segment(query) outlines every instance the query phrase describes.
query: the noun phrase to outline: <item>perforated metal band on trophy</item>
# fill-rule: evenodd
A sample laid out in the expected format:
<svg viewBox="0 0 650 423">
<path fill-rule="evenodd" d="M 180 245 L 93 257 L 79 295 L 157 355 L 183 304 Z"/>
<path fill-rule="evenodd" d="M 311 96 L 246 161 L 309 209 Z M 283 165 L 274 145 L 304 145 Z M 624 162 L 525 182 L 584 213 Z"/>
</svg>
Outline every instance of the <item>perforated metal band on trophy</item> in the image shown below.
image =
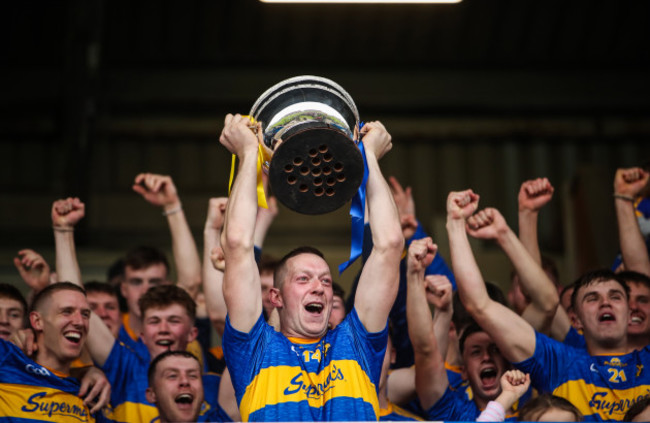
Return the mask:
<svg viewBox="0 0 650 423">
<path fill-rule="evenodd" d="M 322 214 L 336 210 L 352 198 L 362 182 L 364 170 L 363 159 L 354 141 L 359 122 L 358 110 L 350 95 L 340 86 L 329 79 L 315 76 L 298 76 L 283 81 L 270 88 L 257 99 L 249 114 L 262 124 L 264 144 L 272 151 L 272 160 L 266 164 L 273 193 L 279 201 L 292 210 L 305 214 Z"/>
</svg>

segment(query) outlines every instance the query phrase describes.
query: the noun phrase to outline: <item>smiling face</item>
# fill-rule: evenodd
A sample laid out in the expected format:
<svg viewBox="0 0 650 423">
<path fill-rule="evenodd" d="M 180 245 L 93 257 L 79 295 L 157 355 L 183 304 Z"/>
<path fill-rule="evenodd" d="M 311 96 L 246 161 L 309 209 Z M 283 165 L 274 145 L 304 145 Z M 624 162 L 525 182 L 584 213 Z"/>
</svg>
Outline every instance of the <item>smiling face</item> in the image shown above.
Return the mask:
<svg viewBox="0 0 650 423">
<path fill-rule="evenodd" d="M 96 291 L 87 291 L 87 300 L 92 311 L 100 317 L 116 339 L 118 335 L 121 325 L 121 319 L 118 300 L 116 296 L 104 292 Z"/>
<path fill-rule="evenodd" d="M 161 423 L 172 422 L 193 422 L 197 420 L 204 397 L 201 371 L 199 363 L 195 358 L 191 357 L 171 355 L 163 359 L 157 364 L 151 385 L 146 391 L 146 396 L 148 401 L 156 404 L 159 411 Z"/>
<path fill-rule="evenodd" d="M 0 339 L 8 340 L 19 330 L 23 328 L 24 322 L 25 311 L 22 304 L 16 300 L 8 298 L 0 297 Z"/>
<path fill-rule="evenodd" d="M 84 294 L 78 291 L 66 290 L 61 290 L 52 293 L 48 301 L 37 311 L 30 312 L 30 321 L 36 333 L 36 338 L 38 346 L 37 359 L 38 363 L 59 371 L 68 372 L 70 363 L 79 357 L 86 339 L 91 311 Z"/>
<path fill-rule="evenodd" d="M 155 357 L 161 353 L 169 350 L 174 351 L 184 351 L 188 343 L 196 339 L 197 331 L 185 308 L 179 304 L 172 304 L 168 306 L 159 308 L 150 308 L 146 309 L 143 317 L 143 326 L 142 339 L 149 351 L 151 358 Z"/>
<path fill-rule="evenodd" d="M 630 322 L 628 326 L 628 336 L 650 336 L 650 289 L 642 283 L 632 282 L 628 282 L 630 293 L 629 303 L 631 315 Z"/>
<path fill-rule="evenodd" d="M 500 379 L 503 374 L 508 368 L 508 364 L 489 335 L 484 332 L 476 332 L 467 336 L 463 349 L 463 359 L 464 365 L 462 375 L 464 379 L 468 380 L 474 394 L 474 398 L 477 404 L 480 408 L 484 408 L 490 400 L 494 400 L 501 392 Z"/>
<path fill-rule="evenodd" d="M 274 306 L 278 309 L 283 333 L 288 336 L 310 339 L 316 339 L 321 337 L 326 333 L 332 306 L 333 293 L 330 269 L 325 260 L 315 254 L 303 253 L 290 258 L 286 262 L 286 270 L 284 280 L 280 287 L 271 289 L 271 300 Z"/>
<path fill-rule="evenodd" d="M 577 318 L 576 327 L 582 330 L 590 348 L 616 349 L 620 350 L 625 348 L 627 341 L 627 329 L 630 319 L 630 315 L 627 296 L 623 287 L 617 282 L 613 280 L 602 280 L 580 287 L 575 294 L 575 311 Z M 597 352 L 590 351 L 593 355 Z"/>
</svg>

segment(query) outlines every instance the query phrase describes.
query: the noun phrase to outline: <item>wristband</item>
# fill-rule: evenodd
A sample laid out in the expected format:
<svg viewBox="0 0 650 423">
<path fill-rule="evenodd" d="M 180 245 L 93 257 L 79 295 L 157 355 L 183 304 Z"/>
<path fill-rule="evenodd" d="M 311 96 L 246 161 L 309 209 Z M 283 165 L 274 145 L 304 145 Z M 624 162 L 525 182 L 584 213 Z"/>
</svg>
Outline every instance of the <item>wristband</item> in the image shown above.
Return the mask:
<svg viewBox="0 0 650 423">
<path fill-rule="evenodd" d="M 167 211 L 163 211 L 162 214 L 165 217 L 179 212 L 182 211 L 182 205 L 180 205 L 176 207 Z"/>
<path fill-rule="evenodd" d="M 73 232 L 74 230 L 74 228 L 70 227 L 70 228 L 58 226 L 53 226 L 53 230 L 59 232 Z"/>
<path fill-rule="evenodd" d="M 635 202 L 635 198 L 624 194 L 615 193 L 613 194 L 614 198 L 623 200 L 631 202 Z"/>
</svg>

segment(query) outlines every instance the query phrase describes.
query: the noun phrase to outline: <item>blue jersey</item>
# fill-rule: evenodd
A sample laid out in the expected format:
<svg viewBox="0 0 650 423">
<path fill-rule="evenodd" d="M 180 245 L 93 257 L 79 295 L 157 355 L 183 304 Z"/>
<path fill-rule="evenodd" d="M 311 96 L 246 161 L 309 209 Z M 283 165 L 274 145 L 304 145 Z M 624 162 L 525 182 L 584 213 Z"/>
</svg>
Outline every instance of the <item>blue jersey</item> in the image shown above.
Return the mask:
<svg viewBox="0 0 650 423">
<path fill-rule="evenodd" d="M 583 335 L 577 331 L 574 327 L 570 327 L 570 328 L 563 342 L 564 344 L 572 347 L 581 349 L 586 350 L 587 346 Z"/>
<path fill-rule="evenodd" d="M 111 408 L 104 413 L 106 418 L 116 422 L 141 422 L 146 423 L 157 421 L 159 413 L 155 405 L 147 401 L 145 394 L 148 384 L 148 367 L 150 363 L 150 357 L 148 351 L 144 354 L 137 353 L 123 344 L 116 341 L 107 359 L 102 368 L 111 384 Z M 223 417 L 218 420 L 230 420 L 218 404 L 218 393 L 220 376 L 209 374 L 203 376 L 204 393 L 205 399 L 199 421 L 210 421 L 207 414 L 212 409 L 217 409 L 217 413 Z"/>
<path fill-rule="evenodd" d="M 423 421 L 424 419 L 415 414 L 400 407 L 388 401 L 387 407 L 384 409 L 380 409 L 379 417 L 379 421 Z"/>
<path fill-rule="evenodd" d="M 448 386 L 446 390 L 440 399 L 432 406 L 427 411 L 428 419 L 434 421 L 438 420 L 453 421 L 475 421 L 482 412 L 475 403 L 474 401 L 469 399 L 465 391 L 457 391 L 453 390 Z M 513 407 L 515 411 L 528 400 L 532 396 L 532 391 L 530 388 Z M 517 413 L 506 415 L 505 421 L 517 421 Z"/>
<path fill-rule="evenodd" d="M 95 422 L 95 418 L 90 413 L 88 407 L 83 404 L 83 399 L 77 396 L 80 386 L 76 379 L 59 375 L 38 364 L 23 354 L 19 348 L 12 344 L 0 339 L 0 422 L 50 422 L 54 421 L 77 422 Z"/>
<path fill-rule="evenodd" d="M 223 339 L 224 353 L 232 380 L 243 421 L 324 421 L 377 420 L 379 411 L 377 389 L 387 342 L 387 328 L 377 333 L 367 333 L 354 309 L 336 329 L 328 331 L 324 338 L 314 341 L 287 338 L 267 324 L 261 316 L 248 334 L 233 329 L 227 317 Z"/>
<path fill-rule="evenodd" d="M 531 375 L 531 384 L 540 392 L 548 392 L 567 399 L 581 411 L 586 421 L 601 421 L 622 420 L 630 406 L 650 393 L 650 351 L 648 347 L 642 350 L 626 354 L 618 354 L 592 356 L 585 350 L 570 347 L 537 333 L 535 351 L 532 357 L 514 366 Z"/>
</svg>

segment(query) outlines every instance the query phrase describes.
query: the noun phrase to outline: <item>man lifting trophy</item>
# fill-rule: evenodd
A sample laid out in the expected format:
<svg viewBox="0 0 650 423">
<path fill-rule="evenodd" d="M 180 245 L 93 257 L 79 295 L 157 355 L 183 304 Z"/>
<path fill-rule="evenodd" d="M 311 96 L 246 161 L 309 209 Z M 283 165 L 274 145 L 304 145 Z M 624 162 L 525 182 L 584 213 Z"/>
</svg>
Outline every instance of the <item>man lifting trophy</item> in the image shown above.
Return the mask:
<svg viewBox="0 0 650 423">
<path fill-rule="evenodd" d="M 364 174 L 363 157 L 357 145 L 359 137 L 359 115 L 355 104 L 350 95 L 338 84 L 326 78 L 315 76 L 296 76 L 276 84 L 261 95 L 251 109 L 249 115 L 261 124 L 262 138 L 267 151 L 271 156 L 271 160 L 264 163 L 274 195 L 283 204 L 294 211 L 305 214 L 323 214 L 336 210 L 354 196 L 362 182 Z"/>
</svg>

